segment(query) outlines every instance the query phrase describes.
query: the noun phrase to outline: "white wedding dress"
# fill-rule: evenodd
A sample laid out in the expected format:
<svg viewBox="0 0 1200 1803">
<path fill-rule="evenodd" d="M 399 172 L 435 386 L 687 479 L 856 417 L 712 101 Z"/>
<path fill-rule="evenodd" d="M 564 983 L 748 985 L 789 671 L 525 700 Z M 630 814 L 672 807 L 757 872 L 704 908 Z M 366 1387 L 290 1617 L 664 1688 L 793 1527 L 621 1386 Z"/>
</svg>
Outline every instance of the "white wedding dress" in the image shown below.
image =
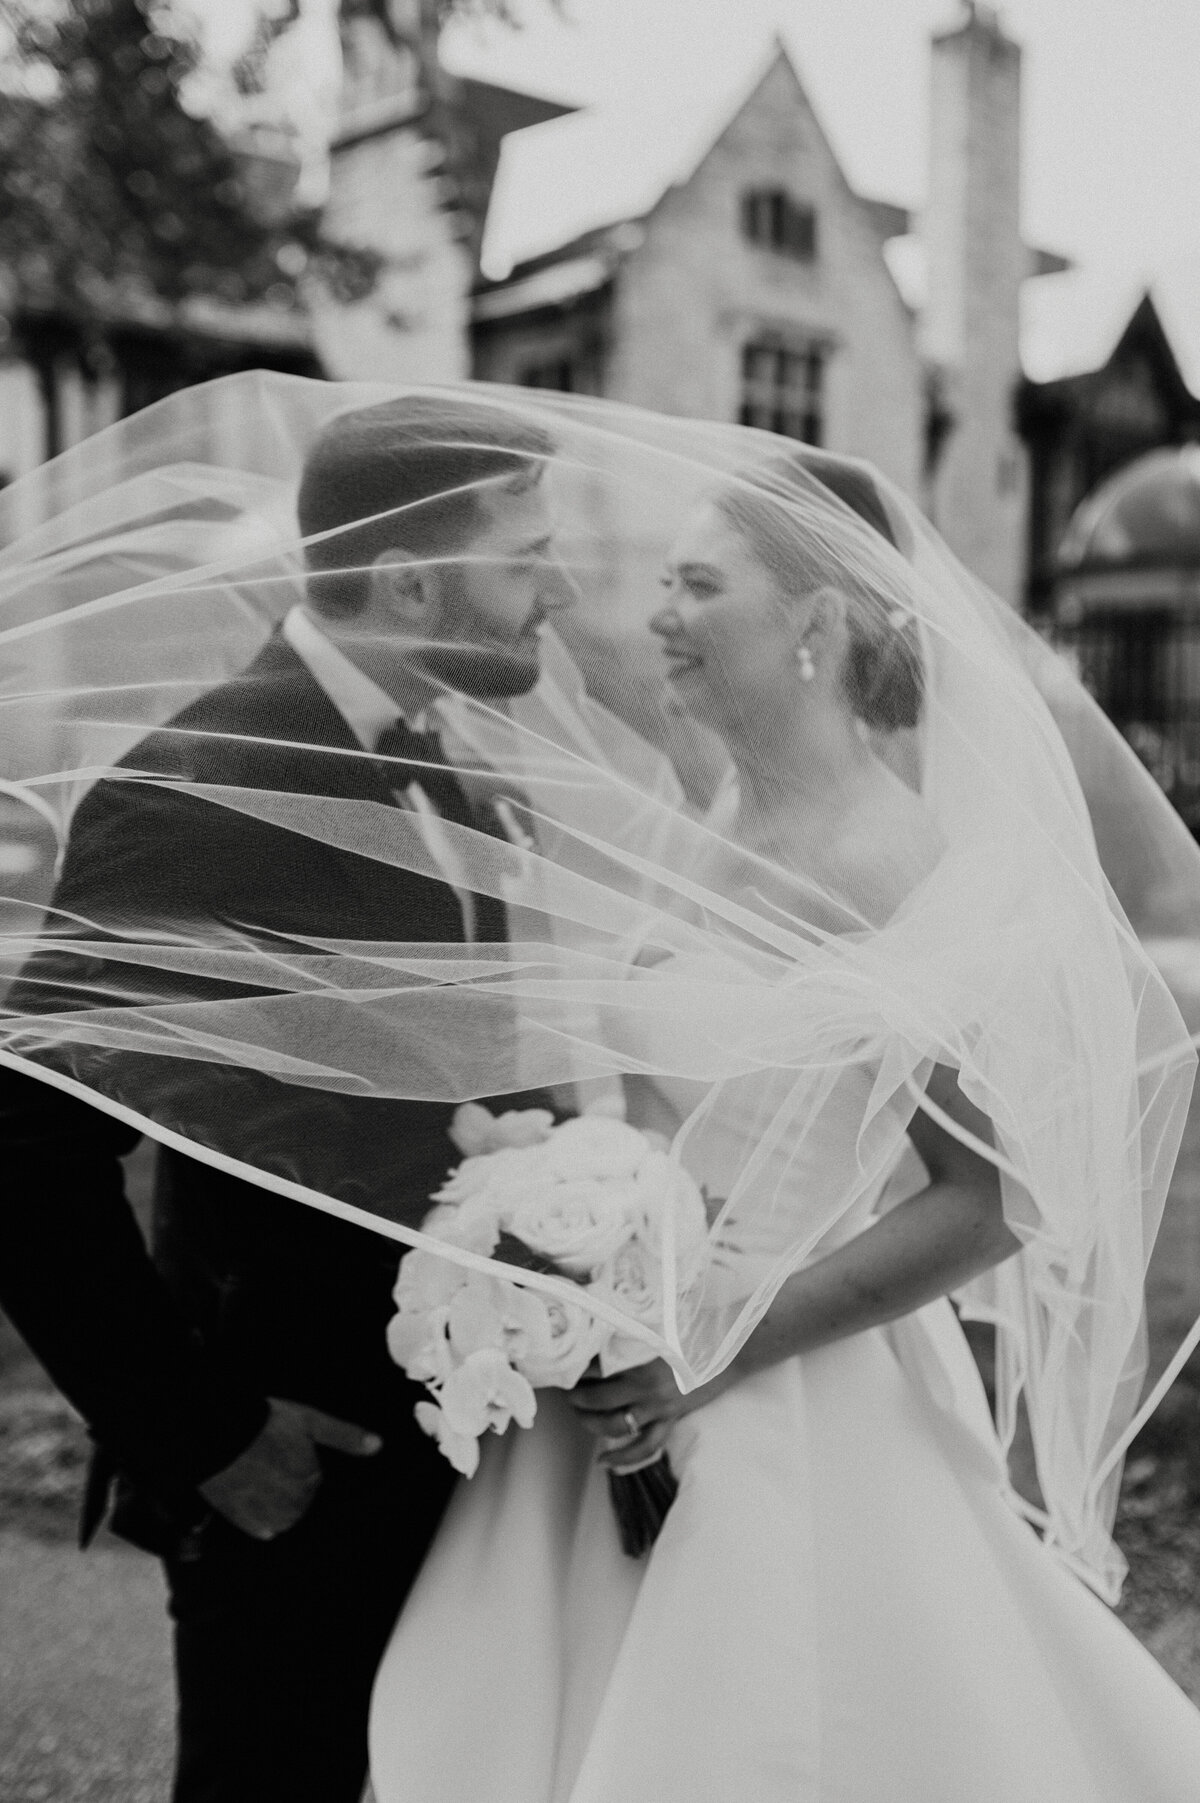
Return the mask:
<svg viewBox="0 0 1200 1803">
<path fill-rule="evenodd" d="M 740 1383 L 675 1425 L 669 1449 L 681 1488 L 651 1555 L 638 1563 L 621 1552 L 603 1473 L 561 1393 L 542 1391 L 534 1429 L 486 1439 L 479 1473 L 459 1488 L 378 1673 L 372 1715 L 370 1764 L 378 1803 L 1196 1803 L 1200 1796 L 1200 1714 L 1102 1603 L 1050 1555 L 1004 1497 L 1001 1460 L 981 1383 L 949 1302 L 941 1301 L 898 1323 L 789 1360 Z M 745 1157 L 745 1138 L 726 1122 L 725 1158 Z M 864 1211 L 838 1237 L 865 1225 Z"/>
</svg>

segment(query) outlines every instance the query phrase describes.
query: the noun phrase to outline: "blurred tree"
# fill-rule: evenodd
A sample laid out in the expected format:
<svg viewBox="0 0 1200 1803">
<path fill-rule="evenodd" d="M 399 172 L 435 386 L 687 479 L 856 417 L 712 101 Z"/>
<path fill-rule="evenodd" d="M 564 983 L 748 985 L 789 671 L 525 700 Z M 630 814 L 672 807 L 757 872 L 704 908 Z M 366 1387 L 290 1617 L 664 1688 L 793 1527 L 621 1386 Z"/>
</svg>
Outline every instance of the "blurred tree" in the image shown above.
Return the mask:
<svg viewBox="0 0 1200 1803">
<path fill-rule="evenodd" d="M 299 211 L 255 182 L 253 165 L 237 155 L 213 122 L 189 109 L 186 89 L 201 57 L 195 35 L 162 0 L 0 0 L 0 23 L 9 37 L 7 60 L 23 91 L 9 95 L 0 110 L 0 245 L 16 305 L 52 311 L 87 331 L 101 330 L 111 314 L 154 298 L 172 307 L 199 295 L 232 305 L 264 299 L 284 306 L 295 303 L 299 277 L 319 258 L 341 288 L 369 287 L 375 272 L 370 254 L 324 244 L 316 210 Z"/>
<path fill-rule="evenodd" d="M 227 136 L 213 114 L 231 95 L 254 96 L 266 87 L 274 44 L 298 21 L 303 0 L 252 0 L 246 45 L 224 86 L 205 62 L 192 0 L 0 0 L 0 348 L 16 346 L 35 372 L 44 407 L 44 455 L 54 456 L 78 429 L 78 404 L 65 398 L 72 381 L 113 378 L 122 412 L 144 406 L 176 387 L 261 363 L 312 374 L 317 363 L 301 319 L 311 292 L 324 288 L 343 304 L 357 302 L 377 287 L 386 252 L 326 232 L 319 207 L 297 205 L 287 164 Z M 440 202 L 453 212 L 472 181 L 470 126 L 435 56 L 440 29 L 454 13 L 519 23 L 515 0 L 340 0 L 344 12 L 373 15 L 392 41 L 414 51 L 418 102 L 413 125 L 441 147 Z M 237 324 L 240 309 L 263 301 L 277 311 L 268 335 Z M 195 301 L 219 302 L 230 314 L 198 328 Z"/>
<path fill-rule="evenodd" d="M 273 8 L 256 11 L 245 47 L 235 62 L 231 72 L 235 88 L 244 95 L 260 93 L 266 83 L 269 57 L 274 44 L 300 20 L 303 0 L 281 0 Z"/>
<path fill-rule="evenodd" d="M 441 73 L 436 50 L 443 27 L 454 19 L 494 20 L 518 30 L 523 19 L 519 0 L 339 0 L 341 18 L 363 16 L 375 19 L 393 45 L 407 47 L 417 59 L 418 81 L 427 105 L 434 111 L 446 103 L 448 86 Z M 563 13 L 566 0 L 542 0 L 553 12 Z"/>
<path fill-rule="evenodd" d="M 511 26 L 520 26 L 520 10 L 513 0 L 341 0 L 340 9 L 343 17 L 368 16 L 377 19 L 394 44 L 404 43 L 419 51 L 426 50 L 431 40 L 435 43 L 441 28 L 453 18 L 495 19 Z M 555 10 L 562 10 L 562 0 L 548 0 Z"/>
<path fill-rule="evenodd" d="M 413 122 L 426 139 L 438 148 L 439 156 L 431 166 L 440 175 L 445 208 L 459 217 L 460 233 L 476 259 L 479 251 L 488 196 L 495 171 L 495 144 L 484 168 L 480 166 L 478 121 L 472 118 L 470 106 L 463 103 L 461 82 L 442 68 L 437 51 L 444 26 L 457 20 L 494 21 L 517 31 L 530 4 L 565 16 L 568 0 L 338 0 L 341 20 L 372 19 L 392 47 L 412 55 L 416 101 Z M 287 6 L 298 6 L 301 0 L 281 0 Z"/>
</svg>

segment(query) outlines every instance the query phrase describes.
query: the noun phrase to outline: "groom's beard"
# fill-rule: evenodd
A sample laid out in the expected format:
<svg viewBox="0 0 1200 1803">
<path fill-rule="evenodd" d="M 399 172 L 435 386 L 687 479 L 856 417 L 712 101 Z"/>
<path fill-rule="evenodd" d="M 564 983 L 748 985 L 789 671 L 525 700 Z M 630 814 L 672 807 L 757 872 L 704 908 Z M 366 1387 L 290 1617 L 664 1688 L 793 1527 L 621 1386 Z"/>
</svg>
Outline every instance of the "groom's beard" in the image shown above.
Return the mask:
<svg viewBox="0 0 1200 1803">
<path fill-rule="evenodd" d="M 438 645 L 421 658 L 422 667 L 438 685 L 478 699 L 499 699 L 522 696 L 530 692 L 539 680 L 540 668 L 535 649 L 532 659 L 499 645 L 464 645 Z"/>
<path fill-rule="evenodd" d="M 457 594 L 445 610 L 446 637 L 422 650 L 417 661 L 436 683 L 478 699 L 515 697 L 530 693 L 541 675 L 541 646 L 537 629 L 543 618 L 535 603 L 531 603 L 530 622 L 507 637 L 498 637 L 496 627 L 476 610 L 465 596 Z"/>
</svg>

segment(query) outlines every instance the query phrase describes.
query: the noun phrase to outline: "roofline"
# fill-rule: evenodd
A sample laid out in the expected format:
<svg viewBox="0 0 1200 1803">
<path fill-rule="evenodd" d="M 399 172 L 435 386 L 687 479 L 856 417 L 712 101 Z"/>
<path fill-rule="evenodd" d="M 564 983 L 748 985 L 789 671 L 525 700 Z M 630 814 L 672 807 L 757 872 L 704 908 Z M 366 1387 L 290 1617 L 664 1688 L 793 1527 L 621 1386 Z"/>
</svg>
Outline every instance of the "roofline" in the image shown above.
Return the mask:
<svg viewBox="0 0 1200 1803">
<path fill-rule="evenodd" d="M 1027 404 L 1034 406 L 1070 396 L 1076 391 L 1096 383 L 1110 368 L 1142 319 L 1149 319 L 1152 334 L 1165 354 L 1167 377 L 1185 412 L 1194 412 L 1200 420 L 1200 397 L 1193 392 L 1186 381 L 1175 347 L 1163 322 L 1151 288 L 1146 288 L 1118 331 L 1106 356 L 1092 367 L 1041 381 L 1022 375 L 1021 390 Z"/>
<path fill-rule="evenodd" d="M 583 110 L 586 103 L 566 100 L 525 88 L 517 88 L 508 83 L 495 82 L 479 76 L 446 70 L 447 74 L 452 81 L 477 89 L 485 89 L 497 94 L 512 96 L 550 109 L 550 117 L 565 116 Z"/>
<path fill-rule="evenodd" d="M 471 325 L 483 325 L 550 312 L 567 311 L 593 300 L 610 286 L 616 273 L 617 259 L 599 252 L 554 261 L 541 268 L 528 270 L 522 275 L 478 289 L 471 298 Z M 556 271 L 565 274 L 573 271 L 575 279 L 556 291 L 553 278 Z"/>
<path fill-rule="evenodd" d="M 358 109 L 342 130 L 335 131 L 330 141 L 328 154 L 333 155 L 395 131 L 408 129 L 424 120 L 431 110 L 428 97 L 414 101 L 392 95 L 384 97 Z M 549 109 L 548 118 L 561 117 L 581 110 L 576 104 L 472 76 L 455 74 L 447 71 L 448 79 L 454 83 L 532 102 Z"/>
<path fill-rule="evenodd" d="M 620 213 L 591 227 L 584 233 L 563 241 L 513 266 L 500 281 L 508 281 L 532 264 L 546 262 L 573 251 L 588 239 L 627 225 L 637 225 L 649 219 L 670 193 L 691 181 L 701 166 L 780 61 L 785 61 L 815 114 L 794 62 L 779 34 L 775 33 L 751 76 L 735 90 L 735 96 L 719 114 L 719 122 L 705 136 L 700 149 L 693 153 L 689 162 L 665 181 L 658 193 L 641 212 Z M 582 113 L 603 113 L 604 107 L 600 105 L 578 109 Z M 818 129 L 827 137 L 818 118 Z"/>
</svg>

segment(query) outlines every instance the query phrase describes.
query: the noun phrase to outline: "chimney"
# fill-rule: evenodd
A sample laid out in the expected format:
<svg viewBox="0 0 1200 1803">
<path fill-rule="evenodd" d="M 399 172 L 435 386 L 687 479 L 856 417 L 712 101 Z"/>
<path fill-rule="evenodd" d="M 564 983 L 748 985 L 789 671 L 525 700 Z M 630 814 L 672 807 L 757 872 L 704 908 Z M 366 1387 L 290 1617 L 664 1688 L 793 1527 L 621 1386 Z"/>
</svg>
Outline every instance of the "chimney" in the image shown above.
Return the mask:
<svg viewBox="0 0 1200 1803">
<path fill-rule="evenodd" d="M 929 291 L 921 322 L 922 351 L 931 369 L 931 386 L 953 420 L 928 479 L 926 502 L 935 524 L 969 570 L 1014 604 L 1022 589 L 1028 480 L 1025 453 L 1013 426 L 1013 404 L 1019 378 L 1019 298 L 1027 263 L 1019 224 L 1021 51 L 1005 33 L 995 8 L 968 0 L 962 22 L 932 39 L 929 197 L 922 222 Z"/>
<path fill-rule="evenodd" d="M 349 4 L 343 2 L 339 9 L 338 26 L 342 48 L 343 82 L 337 138 L 351 137 L 391 116 L 400 119 L 417 112 L 420 99 L 420 77 L 411 37 L 416 18 L 410 1 L 382 0 L 375 6 L 364 0 Z"/>
<path fill-rule="evenodd" d="M 428 85 L 412 42 L 419 19 L 413 0 L 343 0 L 340 22 L 343 57 L 343 94 L 338 127 L 330 148 L 329 194 L 323 220 L 329 237 L 374 253 L 380 260 L 379 276 L 369 293 L 347 296 L 313 282 L 308 297 L 315 346 L 327 374 L 334 379 L 405 382 L 458 380 L 468 374 L 469 296 L 473 274 L 472 258 L 447 207 L 447 187 L 439 172 L 441 148 L 429 135 Z"/>
</svg>

